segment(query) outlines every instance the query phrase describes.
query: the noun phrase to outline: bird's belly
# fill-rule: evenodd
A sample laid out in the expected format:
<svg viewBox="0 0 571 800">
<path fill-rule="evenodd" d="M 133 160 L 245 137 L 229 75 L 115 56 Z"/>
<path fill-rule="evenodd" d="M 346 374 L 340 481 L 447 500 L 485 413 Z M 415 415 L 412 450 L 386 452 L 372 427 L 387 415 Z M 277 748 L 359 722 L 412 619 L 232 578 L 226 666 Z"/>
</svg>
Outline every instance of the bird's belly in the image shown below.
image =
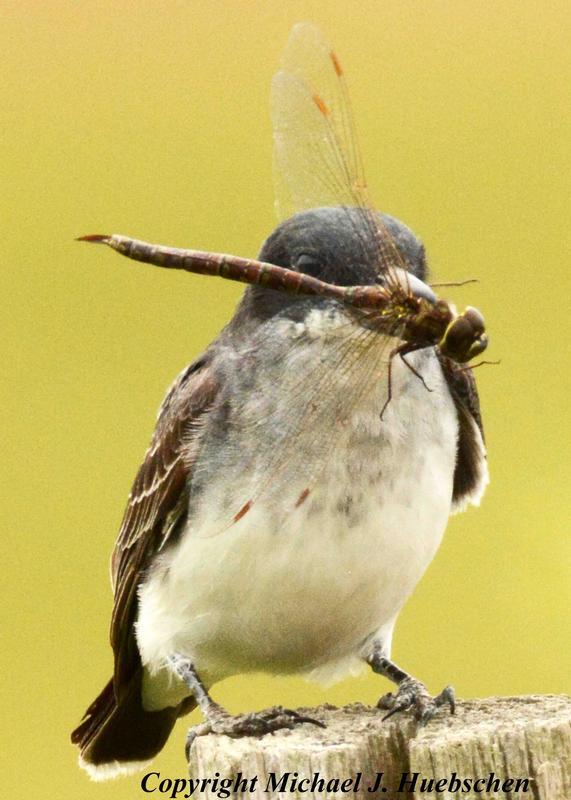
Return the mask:
<svg viewBox="0 0 571 800">
<path fill-rule="evenodd" d="M 157 564 L 142 589 L 137 634 L 143 662 L 158 670 L 173 651 L 183 653 L 212 681 L 234 673 L 263 670 L 275 673 L 345 671 L 357 662 L 363 642 L 380 629 L 390 642 L 394 619 L 437 550 L 450 510 L 457 430 L 452 400 L 441 396 L 437 424 L 393 428 L 394 436 L 386 434 L 398 409 L 387 415 L 383 436 L 335 454 L 325 474 L 303 504 L 294 508 L 299 486 L 283 487 L 283 500 L 290 496 L 292 511 L 276 529 L 270 522 L 273 510 L 260 501 L 236 524 L 221 530 L 214 512 L 210 524 L 203 519 L 197 528 L 192 521 L 176 546 Z M 217 508 L 215 495 L 203 507 Z"/>
</svg>

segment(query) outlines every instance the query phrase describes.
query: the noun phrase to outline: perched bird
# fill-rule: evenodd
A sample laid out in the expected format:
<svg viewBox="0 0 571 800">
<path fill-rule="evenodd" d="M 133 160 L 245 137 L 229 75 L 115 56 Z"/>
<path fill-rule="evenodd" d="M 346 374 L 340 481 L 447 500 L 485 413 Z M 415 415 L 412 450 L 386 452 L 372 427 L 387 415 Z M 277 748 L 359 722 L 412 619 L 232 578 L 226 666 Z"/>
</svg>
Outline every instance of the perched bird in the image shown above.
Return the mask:
<svg viewBox="0 0 571 800">
<path fill-rule="evenodd" d="M 161 406 L 152 442 L 135 480 L 111 562 L 115 601 L 110 633 L 115 659 L 114 676 L 89 708 L 71 739 L 81 748 L 80 762 L 96 780 L 141 767 L 162 748 L 177 718 L 199 705 L 206 721 L 189 732 L 189 740 L 212 731 L 231 735 L 258 734 L 313 721 L 281 707 L 232 717 L 209 697 L 208 688 L 223 678 L 240 673 L 305 674 L 329 680 L 342 677 L 363 661 L 397 684 L 397 691 L 380 701 L 389 714 L 412 707 L 418 719 L 426 722 L 441 704 L 455 705 L 450 686 L 433 699 L 424 686 L 390 661 L 392 635 L 397 616 L 437 550 L 450 513 L 480 500 L 488 479 L 479 401 L 471 371 L 458 363 L 485 347 L 483 328 L 474 335 L 480 346 L 456 360 L 447 349 L 451 329 L 434 344 L 409 347 L 405 358 L 392 358 L 404 336 L 402 324 L 377 328 L 330 297 L 290 295 L 259 284 L 247 288 L 232 320 L 208 349 L 178 376 Z M 422 297 L 430 311 L 437 299 L 428 285 L 424 247 L 404 223 L 369 210 L 350 180 L 355 203 L 303 209 L 283 222 L 264 243 L 259 259 L 340 286 L 390 285 L 397 270 L 408 270 L 410 297 Z M 278 94 L 290 83 L 330 125 L 329 99 L 318 96 L 294 70 L 284 71 L 278 81 Z M 338 60 L 326 47 L 323 55 L 338 78 L 342 75 Z M 315 29 L 294 31 L 294 50 Z M 314 200 L 307 192 L 301 208 Z"/>
</svg>

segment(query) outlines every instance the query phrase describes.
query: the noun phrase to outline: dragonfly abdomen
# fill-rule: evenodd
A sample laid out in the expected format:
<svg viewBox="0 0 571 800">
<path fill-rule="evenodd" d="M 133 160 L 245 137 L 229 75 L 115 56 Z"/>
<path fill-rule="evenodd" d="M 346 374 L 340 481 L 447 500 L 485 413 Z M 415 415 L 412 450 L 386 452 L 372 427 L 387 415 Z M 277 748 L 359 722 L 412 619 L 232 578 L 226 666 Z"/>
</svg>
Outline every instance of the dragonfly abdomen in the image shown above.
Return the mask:
<svg viewBox="0 0 571 800">
<path fill-rule="evenodd" d="M 216 276 L 252 285 L 256 285 L 294 295 L 315 296 L 337 300 L 348 307 L 372 312 L 370 319 L 379 322 L 381 328 L 386 328 L 388 333 L 400 329 L 399 335 L 410 343 L 416 343 L 421 347 L 439 345 L 444 355 L 462 364 L 484 350 L 487 345 L 482 314 L 469 306 L 462 315 L 457 315 L 450 304 L 443 300 L 433 300 L 422 282 L 407 274 L 403 277 L 400 269 L 392 269 L 397 279 L 390 288 L 378 285 L 341 286 L 326 282 L 307 274 L 266 262 L 230 255 L 156 245 L 121 235 L 95 235 L 80 237 L 82 241 L 105 244 L 128 258 L 169 269 L 178 269 L 197 274 Z"/>
<path fill-rule="evenodd" d="M 81 241 L 105 244 L 121 254 L 131 259 L 169 269 L 178 269 L 197 274 L 215 276 L 252 285 L 256 285 L 293 295 L 318 296 L 337 300 L 352 307 L 375 309 L 387 305 L 391 294 L 381 286 L 368 286 L 346 287 L 328 283 L 310 275 L 266 262 L 229 255 L 197 250 L 173 248 L 149 243 L 118 234 L 108 235 L 97 234 L 80 237 Z"/>
</svg>

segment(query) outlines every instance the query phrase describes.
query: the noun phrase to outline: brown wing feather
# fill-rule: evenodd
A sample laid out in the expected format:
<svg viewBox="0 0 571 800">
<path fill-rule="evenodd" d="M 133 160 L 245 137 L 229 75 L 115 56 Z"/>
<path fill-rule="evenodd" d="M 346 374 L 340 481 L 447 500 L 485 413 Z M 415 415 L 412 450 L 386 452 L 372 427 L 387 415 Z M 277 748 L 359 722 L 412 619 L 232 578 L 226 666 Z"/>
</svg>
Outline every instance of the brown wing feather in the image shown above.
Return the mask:
<svg viewBox="0 0 571 800">
<path fill-rule="evenodd" d="M 184 523 L 188 500 L 189 486 L 202 419 L 214 401 L 217 391 L 217 385 L 206 357 L 193 363 L 177 378 L 161 407 L 156 428 L 149 448 L 134 482 L 112 557 L 111 568 L 114 597 L 110 636 L 115 658 L 114 687 L 118 697 L 140 662 L 134 634 L 134 625 L 137 613 L 137 592 L 143 573 L 153 557 Z"/>
<path fill-rule="evenodd" d="M 488 480 L 488 475 L 484 434 L 476 383 L 471 369 L 463 367 L 439 353 L 439 359 L 453 399 L 455 403 L 459 427 L 456 463 L 454 477 L 452 505 L 452 511 L 462 510 L 469 502 L 478 504 Z"/>
</svg>

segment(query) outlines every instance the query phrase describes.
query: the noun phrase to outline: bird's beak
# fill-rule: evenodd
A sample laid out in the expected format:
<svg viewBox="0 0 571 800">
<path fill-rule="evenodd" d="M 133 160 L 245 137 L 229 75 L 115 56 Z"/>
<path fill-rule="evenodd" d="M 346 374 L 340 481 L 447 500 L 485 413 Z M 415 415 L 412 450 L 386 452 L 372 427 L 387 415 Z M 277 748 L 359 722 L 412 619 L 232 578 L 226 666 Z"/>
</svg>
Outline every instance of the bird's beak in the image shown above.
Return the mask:
<svg viewBox="0 0 571 800">
<path fill-rule="evenodd" d="M 437 302 L 437 298 L 432 289 L 425 283 L 413 274 L 404 269 L 392 266 L 387 283 L 392 284 L 397 283 L 405 292 L 409 292 L 415 297 L 424 299 L 433 304 Z"/>
</svg>

